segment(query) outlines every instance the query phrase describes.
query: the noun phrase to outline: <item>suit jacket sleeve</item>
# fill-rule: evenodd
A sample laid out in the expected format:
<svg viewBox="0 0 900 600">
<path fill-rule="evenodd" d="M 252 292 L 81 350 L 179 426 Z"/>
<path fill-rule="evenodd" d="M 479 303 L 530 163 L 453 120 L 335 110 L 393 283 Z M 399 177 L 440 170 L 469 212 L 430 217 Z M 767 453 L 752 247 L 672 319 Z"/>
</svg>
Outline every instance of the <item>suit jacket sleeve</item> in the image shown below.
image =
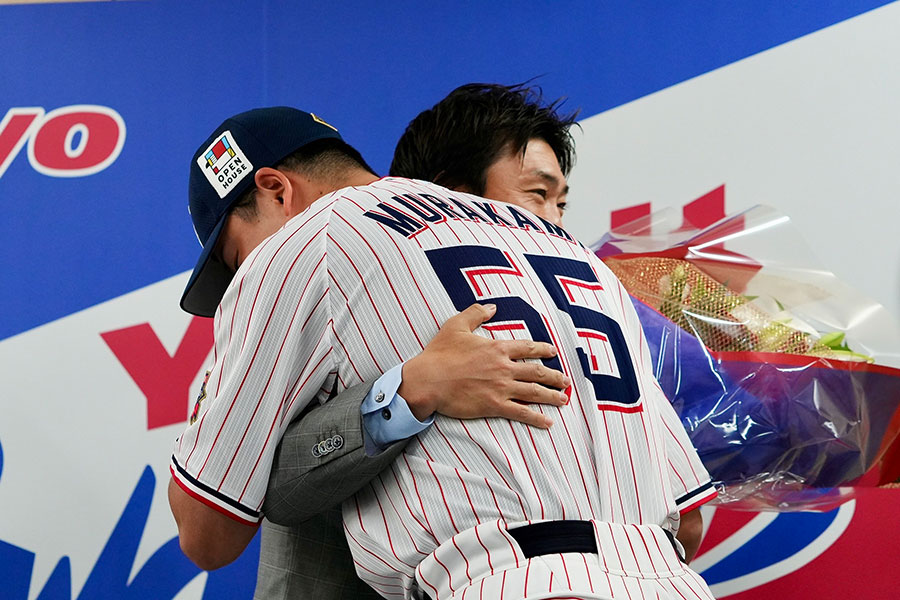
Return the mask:
<svg viewBox="0 0 900 600">
<path fill-rule="evenodd" d="M 363 428 L 360 407 L 373 385 L 370 381 L 349 388 L 322 405 L 315 405 L 289 425 L 276 451 L 262 512 L 270 521 L 282 525 L 297 525 L 337 505 L 357 491 L 391 463 L 406 444 L 405 440 L 394 443 L 376 456 L 367 456 L 363 443 Z"/>
</svg>

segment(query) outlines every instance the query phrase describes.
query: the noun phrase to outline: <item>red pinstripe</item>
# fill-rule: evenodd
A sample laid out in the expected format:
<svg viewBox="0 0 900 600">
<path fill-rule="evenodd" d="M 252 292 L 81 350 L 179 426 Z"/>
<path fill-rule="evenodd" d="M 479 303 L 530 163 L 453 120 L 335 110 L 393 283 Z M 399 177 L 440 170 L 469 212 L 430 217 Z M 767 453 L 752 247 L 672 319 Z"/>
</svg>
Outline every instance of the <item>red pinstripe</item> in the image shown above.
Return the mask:
<svg viewBox="0 0 900 600">
<path fill-rule="evenodd" d="M 430 462 L 434 462 L 434 459 L 428 451 L 421 439 L 417 437 L 414 441 L 426 456 Z M 409 442 L 412 443 L 414 442 Z"/>
<path fill-rule="evenodd" d="M 425 305 L 434 321 L 436 327 L 440 327 L 440 323 L 436 317 L 430 305 L 426 300 L 424 295 L 418 282 L 414 276 L 405 255 L 402 252 L 393 236 L 387 236 L 397 251 L 397 253 L 401 258 L 412 281 L 415 283 L 417 291 L 424 305 Z M 358 203 L 353 202 L 360 210 L 365 210 Z"/>
<path fill-rule="evenodd" d="M 330 288 L 326 288 L 319 299 L 313 306 L 300 328 L 301 333 L 304 331 L 311 318 L 315 315 L 318 308 L 322 301 L 324 301 L 328 296 Z M 314 276 L 323 262 L 325 257 L 323 257 L 316 265 L 313 270 L 313 274 Z M 309 282 L 309 280 L 304 288 L 304 290 L 301 294 L 301 297 L 305 295 Z M 294 314 L 296 314 L 300 307 L 299 302 Z"/>
<path fill-rule="evenodd" d="M 193 454 L 196 449 L 196 445 L 202 430 L 203 422 L 206 412 L 200 417 L 196 435 L 194 439 L 194 444 L 184 465 L 190 464 Z M 233 329 L 234 312 L 240 299 L 243 287 L 243 277 L 239 280 L 237 296 L 232 312 L 231 326 L 229 329 L 229 343 L 231 338 Z M 216 390 L 220 389 L 221 385 L 221 379 L 224 369 L 219 369 L 218 378 L 216 386 Z M 226 349 L 221 362 L 225 363 L 230 345 L 226 345 Z M 217 308 L 217 313 L 221 314 L 221 306 Z M 214 339 L 219 339 L 217 334 Z M 255 262 L 256 256 L 253 257 Z M 215 364 L 218 365 L 217 361 Z"/>
<path fill-rule="evenodd" d="M 514 491 L 521 507 L 523 519 L 527 513 L 521 495 L 515 489 L 506 479 L 490 459 L 490 457 L 481 444 L 476 441 L 476 445 L 484 454 L 489 463 L 508 488 Z M 508 456 L 499 441 L 491 425 L 490 421 L 485 421 L 486 425 L 506 461 L 510 473 L 514 472 Z M 464 423 L 461 424 L 471 439 L 475 440 Z"/>
<path fill-rule="evenodd" d="M 432 598 L 437 598 L 439 593 L 437 589 L 421 572 L 417 571 L 417 579 L 424 583 L 432 592 Z"/>
<path fill-rule="evenodd" d="M 632 556 L 634 557 L 635 563 L 640 568 L 640 564 L 638 558 L 631 540 L 631 537 L 627 535 L 627 531 L 625 537 L 628 544 L 628 547 L 631 552 Z M 620 564 L 624 564 L 621 561 L 621 555 L 620 558 Z"/>
<path fill-rule="evenodd" d="M 515 567 L 519 569 L 520 565 L 518 555 L 515 547 L 507 536 L 505 538 L 509 544 L 511 550 L 515 561 Z M 498 530 L 502 530 L 501 521 L 498 520 L 496 523 Z M 491 491 L 493 497 L 494 494 L 492 488 L 488 487 Z M 496 497 L 494 497 L 495 505 L 496 503 Z M 499 506 L 498 509 L 499 512 Z"/>
<path fill-rule="evenodd" d="M 628 435 L 623 435 L 624 440 L 628 451 L 629 465 L 632 472 L 632 480 L 638 480 L 638 475 L 635 470 L 632 450 Z M 640 494 L 639 488 L 636 485 L 634 489 L 637 506 L 637 514 L 642 516 Z M 624 416 L 623 417 L 622 429 L 625 429 Z"/>
<path fill-rule="evenodd" d="M 570 492 L 580 519 L 584 518 L 585 514 L 582 510 L 580 503 L 568 477 L 565 478 L 565 480 Z M 563 462 L 558 450 L 554 441 L 552 432 L 548 432 L 548 436 L 555 455 L 559 464 Z M 587 489 L 586 483 L 580 469 L 580 464 L 577 459 L 577 454 L 576 457 L 576 462 L 579 466 L 578 470 L 583 484 L 586 498 L 590 498 L 590 494 Z M 563 505 L 563 518 L 565 518 L 565 510 Z"/>
<path fill-rule="evenodd" d="M 582 482 L 586 499 L 591 497 L 584 474 L 585 470 L 578 457 L 578 453 L 575 448 L 573 437 L 569 429 L 568 424 L 566 419 L 561 419 L 562 423 L 566 431 L 566 438 L 569 442 L 577 467 L 578 472 Z M 593 439 L 590 426 L 587 420 L 587 416 L 581 403 L 577 403 L 585 424 L 585 431 L 587 432 L 592 445 Z M 553 341 L 555 347 L 559 347 L 554 331 L 549 322 L 544 318 L 545 323 Z M 596 468 L 596 464 L 592 463 L 591 468 L 598 490 L 600 486 L 599 475 Z M 563 362 L 564 367 L 564 371 L 571 379 L 570 370 Z M 571 397 L 572 387 L 570 387 L 567 391 Z M 571 398 L 566 406 L 571 407 Z M 579 506 L 579 515 L 583 515 Z"/>
<path fill-rule="evenodd" d="M 667 553 L 663 551 L 663 547 L 659 545 L 659 539 L 655 536 L 651 536 L 659 553 L 663 560 L 663 563 L 668 570 L 674 572 L 680 568 L 680 561 L 678 557 L 674 556 L 674 552 Z"/>
<path fill-rule="evenodd" d="M 390 494 L 385 493 L 384 496 L 388 499 L 394 514 L 397 518 L 415 550 L 423 558 L 429 554 L 421 550 L 415 542 L 415 539 L 409 529 L 402 520 L 402 517 Z M 381 484 L 381 488 L 386 492 L 387 491 L 381 475 L 380 475 L 375 478 Z"/>
<path fill-rule="evenodd" d="M 588 581 L 590 591 L 593 593 L 594 591 L 594 587 L 593 582 L 590 575 L 590 570 L 587 563 L 586 556 L 582 554 L 582 559 L 584 562 L 585 570 Z"/>
<path fill-rule="evenodd" d="M 527 562 L 525 575 L 524 582 L 523 593 L 523 597 L 526 597 L 528 594 L 528 588 L 530 571 L 530 567 L 532 563 L 531 558 Z"/>
<path fill-rule="evenodd" d="M 403 357 L 397 348 L 393 338 L 384 322 L 383 318 L 367 287 L 365 285 L 361 287 L 365 292 L 377 316 L 382 327 L 383 328 L 392 347 L 397 356 L 398 360 L 402 361 Z M 360 280 L 365 280 L 355 263 L 342 246 L 329 234 L 329 239 L 347 258 L 349 263 L 353 268 Z"/>
<path fill-rule="evenodd" d="M 440 482 L 440 479 L 435 473 L 430 461 L 428 467 L 432 474 L 434 478 L 440 492 L 441 499 L 445 507 L 452 526 L 456 530 L 457 534 L 460 530 L 460 529 L 456 524 L 453 518 L 453 513 L 448 505 L 447 500 L 443 487 Z"/>
<path fill-rule="evenodd" d="M 267 446 L 277 423 L 283 421 L 282 412 L 287 394 L 282 394 L 282 400 L 271 423 L 263 447 Z M 238 502 L 242 500 L 245 493 L 262 458 L 262 454 L 259 454 L 250 473 L 238 499 Z M 304 381 L 304 385 L 321 365 L 332 353 L 330 348 L 320 359 Z M 279 349 L 275 362 L 277 363 L 281 355 L 288 338 L 288 334 L 286 334 Z M 263 396 L 261 396 L 258 406 L 261 404 L 269 385 L 269 384 L 274 373 L 274 369 L 270 374 L 263 391 Z M 241 445 L 245 439 L 242 436 L 241 442 L 236 450 L 232 460 L 236 457 Z M 289 412 L 297 396 L 295 395 L 285 413 Z M 319 340 L 313 348 L 317 348 L 326 331 L 323 331 Z M 299 307 L 299 303 L 294 312 L 295 318 Z M 225 476 L 226 476 L 231 467 L 230 464 Z M 262 501 L 260 501 L 259 506 L 262 506 Z M 249 429 L 248 425 L 245 435 Z M 287 331 L 290 332 L 290 326 Z M 292 319 L 292 324 L 295 322 Z"/>
<path fill-rule="evenodd" d="M 701 588 L 705 588 L 706 584 L 702 579 L 697 573 L 691 570 L 687 570 L 687 577 L 693 580 L 695 585 Z M 697 598 L 702 600 L 706 598 L 706 596 L 696 591 L 695 587 L 690 585 L 686 580 L 685 583 L 697 597 Z"/>
<path fill-rule="evenodd" d="M 316 366 L 309 374 L 304 381 L 300 386 L 301 390 L 305 383 L 309 381 L 313 375 L 313 374 L 317 372 L 318 368 L 325 359 L 330 357 L 333 350 L 329 349 L 322 357 L 319 361 Z M 294 405 L 300 394 L 299 389 L 298 391 L 291 400 L 287 408 L 286 413 L 290 413 L 290 412 Z M 284 421 L 284 417 L 281 420 L 282 424 Z"/>
<path fill-rule="evenodd" d="M 548 479 L 555 482 L 554 478 L 551 477 L 545 465 L 534 439 L 533 428 L 526 428 L 531 444 L 535 451 L 535 455 L 537 458 L 542 470 L 546 473 Z M 554 485 L 555 498 L 558 502 L 561 510 L 561 518 L 566 520 L 565 503 L 561 501 L 561 496 L 559 488 Z M 552 437 L 547 433 L 547 437 L 551 439 L 552 443 Z M 540 493 L 535 492 L 540 500 Z"/>
<path fill-rule="evenodd" d="M 464 470 L 468 470 L 465 462 L 456 451 L 453 446 L 447 438 L 443 431 L 441 430 L 439 422 L 436 421 L 433 425 L 434 429 L 440 434 L 442 438 L 447 444 L 447 446 Z"/>
<path fill-rule="evenodd" d="M 353 498 L 356 509 L 357 522 L 359 523 L 360 528 L 363 533 L 368 533 L 365 527 L 362 516 L 362 511 L 359 505 L 359 498 Z"/>
<path fill-rule="evenodd" d="M 614 460 L 611 464 L 611 468 L 615 483 L 615 489 L 620 490 L 620 484 L 615 463 Z M 626 511 L 624 501 L 620 493 L 618 497 L 621 511 L 621 519 L 625 520 Z M 609 426 L 605 411 L 601 412 L 603 419 L 606 431 L 609 431 Z M 607 435 L 607 445 L 609 450 L 610 456 L 614 456 L 610 439 Z M 611 498 L 612 500 L 612 490 L 610 490 Z"/>
<path fill-rule="evenodd" d="M 403 500 L 408 512 L 424 532 L 429 530 L 426 527 L 418 518 L 410 506 L 405 494 L 403 493 L 394 465 L 391 465 L 390 469 L 398 489 L 401 489 L 400 495 Z M 416 550 L 422 554 L 421 550 L 416 545 Z M 382 485 L 384 485 L 383 479 L 381 481 Z M 385 492 L 387 495 L 387 491 L 385 488 Z"/>
<path fill-rule="evenodd" d="M 658 494 L 662 497 L 666 497 L 666 485 L 669 481 L 666 474 L 663 471 L 663 462 L 657 459 L 656 464 L 659 475 L 658 481 L 656 483 L 658 487 Z M 646 443 L 647 456 L 654 456 L 654 451 L 651 447 L 650 440 L 655 438 L 652 432 L 647 428 L 647 421 L 643 412 L 640 416 L 641 418 L 641 423 L 644 433 L 644 440 Z M 654 443 L 658 448 L 659 442 L 658 440 Z"/>
<path fill-rule="evenodd" d="M 522 457 L 522 464 L 529 476 L 529 482 L 531 483 L 540 506 L 540 519 L 545 519 L 545 511 L 543 502 L 540 497 L 540 493 L 537 488 L 536 484 L 527 467 L 527 459 L 526 459 L 520 442 L 515 432 L 515 427 L 512 422 L 507 422 L 513 437 L 519 450 L 519 452 Z"/>
<path fill-rule="evenodd" d="M 421 511 L 422 516 L 425 520 L 428 527 L 427 531 L 434 531 L 431 523 L 425 510 L 423 500 L 419 491 L 417 482 L 412 470 L 409 466 L 408 460 L 404 454 L 403 459 L 410 473 L 414 489 Z"/>
<path fill-rule="evenodd" d="M 361 545 L 349 529 L 345 525 L 344 530 L 345 532 L 358 547 L 364 552 L 374 558 L 378 561 L 382 563 L 389 568 L 393 569 L 394 567 L 388 563 L 380 556 L 374 553 Z"/>
<path fill-rule="evenodd" d="M 673 584 L 672 583 L 669 587 L 679 595 L 683 600 L 687 600 L 687 597 L 682 594 L 680 590 Z M 698 598 L 699 600 L 699 595 Z"/>
<path fill-rule="evenodd" d="M 399 297 L 395 288 L 391 283 L 386 270 L 382 262 L 372 246 L 366 238 L 361 234 L 357 228 L 352 225 L 349 221 L 341 215 L 337 216 L 350 227 L 366 244 L 381 269 L 387 284 L 390 288 L 404 317 L 406 320 L 409 327 L 419 344 L 420 349 L 425 347 L 422 341 L 415 329 Z M 336 244 L 339 248 L 343 251 L 340 245 Z M 355 263 L 351 260 L 350 261 L 355 267 Z M 376 314 L 379 314 L 376 306 Z M 358 269 L 356 273 L 359 273 Z M 371 301 L 371 296 L 369 296 L 369 297 Z M 374 300 L 373 305 L 374 307 Z"/>
<path fill-rule="evenodd" d="M 452 590 L 454 588 L 450 571 L 447 567 L 438 557 L 437 553 L 434 553 L 434 559 L 443 569 L 446 572 L 448 584 Z"/>
<path fill-rule="evenodd" d="M 662 422 L 671 436 L 675 439 L 678 446 L 681 451 L 687 460 L 688 456 L 686 449 L 681 445 L 674 433 L 665 421 Z M 700 479 L 691 465 L 691 471 L 696 481 Z M 688 460 L 689 467 L 692 463 Z"/>
<path fill-rule="evenodd" d="M 681 474 L 674 468 L 674 464 L 673 466 L 670 459 L 668 462 L 672 471 L 673 471 L 684 489 L 688 488 L 684 480 L 681 476 Z"/>
<path fill-rule="evenodd" d="M 411 569 L 415 569 L 415 566 L 403 561 L 399 556 L 395 550 L 387 519 L 384 512 L 383 506 L 376 495 L 375 499 L 382 517 L 383 522 L 387 537 L 387 540 L 392 553 L 397 560 L 397 561 Z M 358 509 L 358 500 L 357 502 L 357 511 Z"/>
<path fill-rule="evenodd" d="M 347 347 L 342 340 L 338 335 L 336 331 L 332 329 L 334 338 L 343 351 L 346 358 L 351 366 L 358 381 L 362 381 L 362 376 L 359 370 L 347 351 Z M 374 356 L 372 356 L 373 361 L 374 363 Z"/>
<path fill-rule="evenodd" d="M 481 545 L 484 550 L 486 559 L 488 563 L 488 567 L 492 576 L 495 573 L 494 568 L 490 550 L 486 546 L 480 536 L 478 529 L 476 529 L 475 533 L 480 545 Z M 482 587 L 484 581 L 482 578 Z"/>
<path fill-rule="evenodd" d="M 584 407 L 581 403 L 577 403 L 584 423 L 584 430 L 587 434 L 592 446 L 595 443 L 589 422 L 587 414 L 584 409 Z M 559 353 L 558 357 L 560 358 L 564 373 L 570 380 L 574 381 L 574 376 L 565 353 Z M 561 348 L 558 338 L 553 327 L 548 327 L 554 347 Z M 596 465 L 594 465 L 594 474 L 599 486 L 599 478 L 596 469 Z M 572 390 L 571 386 L 567 391 L 571 397 Z M 545 325 L 550 322 L 544 318 Z"/>
<path fill-rule="evenodd" d="M 331 280 L 342 296 L 347 304 L 347 311 L 357 330 L 362 338 L 367 351 L 378 371 L 383 372 L 387 371 L 387 369 L 382 367 L 378 362 L 368 343 L 366 343 L 362 328 L 360 326 L 353 312 L 350 308 L 348 296 L 341 287 L 338 281 L 331 275 Z M 348 351 L 347 356 L 352 356 Z"/>
<path fill-rule="evenodd" d="M 646 541 L 639 528 L 635 526 L 635 530 L 640 538 L 645 550 L 645 555 L 650 562 L 650 570 L 657 571 L 658 569 L 654 563 L 653 559 L 650 552 L 650 549 Z M 638 560 L 637 562 L 639 565 L 640 563 Z"/>
<path fill-rule="evenodd" d="M 329 349 L 323 356 L 312 371 L 307 376 L 301 384 L 298 377 L 294 382 L 291 387 L 286 390 L 287 395 L 294 389 L 298 390 L 294 394 L 290 401 L 284 409 L 280 417 L 280 423 L 283 424 L 287 416 L 290 412 L 301 393 L 305 384 L 309 381 L 313 374 L 317 372 L 318 368 L 325 359 L 331 355 L 334 349 Z M 316 345 L 318 345 L 327 333 L 327 331 L 323 331 L 322 335 Z M 319 390 L 320 393 L 329 393 L 330 390 L 321 388 Z M 299 375 L 302 377 L 302 373 Z"/>
<path fill-rule="evenodd" d="M 471 586 L 473 580 L 470 574 L 470 565 L 468 559 L 463 551 L 459 547 L 455 537 L 450 539 L 453 545 L 465 563 L 465 569 L 466 577 L 469 583 L 469 586 Z"/>
</svg>

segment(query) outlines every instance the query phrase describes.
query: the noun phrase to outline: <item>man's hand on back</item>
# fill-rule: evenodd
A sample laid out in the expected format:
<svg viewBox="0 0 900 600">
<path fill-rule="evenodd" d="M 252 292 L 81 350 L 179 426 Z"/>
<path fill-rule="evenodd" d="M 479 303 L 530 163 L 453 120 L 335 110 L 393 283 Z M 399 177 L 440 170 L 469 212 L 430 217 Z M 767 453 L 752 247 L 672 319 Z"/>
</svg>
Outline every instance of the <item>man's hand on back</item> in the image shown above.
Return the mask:
<svg viewBox="0 0 900 600">
<path fill-rule="evenodd" d="M 548 428 L 553 420 L 524 403 L 560 406 L 567 402 L 566 393 L 559 391 L 571 385 L 569 379 L 562 373 L 535 362 L 519 362 L 520 359 L 553 358 L 557 353 L 553 345 L 529 340 L 493 340 L 471 333 L 494 315 L 496 308 L 492 305 L 475 304 L 447 321 L 422 353 L 406 362 L 402 370 L 403 382 L 397 392 L 408 402 L 414 416 L 422 421 L 434 412 L 455 418 L 466 419 L 488 417 L 502 417 L 542 428 Z"/>
</svg>

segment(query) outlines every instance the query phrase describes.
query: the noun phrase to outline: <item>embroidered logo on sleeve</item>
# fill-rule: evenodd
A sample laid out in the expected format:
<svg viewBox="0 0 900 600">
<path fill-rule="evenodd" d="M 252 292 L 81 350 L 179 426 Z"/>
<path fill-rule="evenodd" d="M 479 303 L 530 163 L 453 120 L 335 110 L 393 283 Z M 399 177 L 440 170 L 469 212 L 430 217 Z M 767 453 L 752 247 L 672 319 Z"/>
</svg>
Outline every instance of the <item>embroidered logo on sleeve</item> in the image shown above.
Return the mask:
<svg viewBox="0 0 900 600">
<path fill-rule="evenodd" d="M 190 417 L 190 424 L 193 425 L 197 421 L 202 402 L 207 398 L 207 393 L 206 389 L 211 371 L 207 370 L 198 396 L 195 402 L 193 410 Z"/>
</svg>

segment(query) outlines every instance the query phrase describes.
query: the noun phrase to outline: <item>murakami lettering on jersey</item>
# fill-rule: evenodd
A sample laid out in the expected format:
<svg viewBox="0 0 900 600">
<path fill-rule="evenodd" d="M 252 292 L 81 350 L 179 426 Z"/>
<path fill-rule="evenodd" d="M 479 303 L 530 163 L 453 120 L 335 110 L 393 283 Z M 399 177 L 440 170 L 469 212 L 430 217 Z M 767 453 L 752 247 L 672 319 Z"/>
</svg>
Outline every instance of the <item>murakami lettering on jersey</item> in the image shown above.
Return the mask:
<svg viewBox="0 0 900 600">
<path fill-rule="evenodd" d="M 461 220 L 479 222 L 494 226 L 540 231 L 575 242 L 571 235 L 559 226 L 508 204 L 467 199 L 463 200 L 452 196 L 440 197 L 430 194 L 406 194 L 391 196 L 390 201 L 378 203 L 378 210 L 367 211 L 364 215 L 388 227 L 406 237 L 411 238 L 430 227 L 451 220 Z"/>
<path fill-rule="evenodd" d="M 218 194 L 220 198 L 224 198 L 232 188 L 236 184 L 253 171 L 253 166 L 241 150 L 237 142 L 228 129 L 219 137 L 197 158 L 197 162 L 206 177 Z"/>
</svg>

